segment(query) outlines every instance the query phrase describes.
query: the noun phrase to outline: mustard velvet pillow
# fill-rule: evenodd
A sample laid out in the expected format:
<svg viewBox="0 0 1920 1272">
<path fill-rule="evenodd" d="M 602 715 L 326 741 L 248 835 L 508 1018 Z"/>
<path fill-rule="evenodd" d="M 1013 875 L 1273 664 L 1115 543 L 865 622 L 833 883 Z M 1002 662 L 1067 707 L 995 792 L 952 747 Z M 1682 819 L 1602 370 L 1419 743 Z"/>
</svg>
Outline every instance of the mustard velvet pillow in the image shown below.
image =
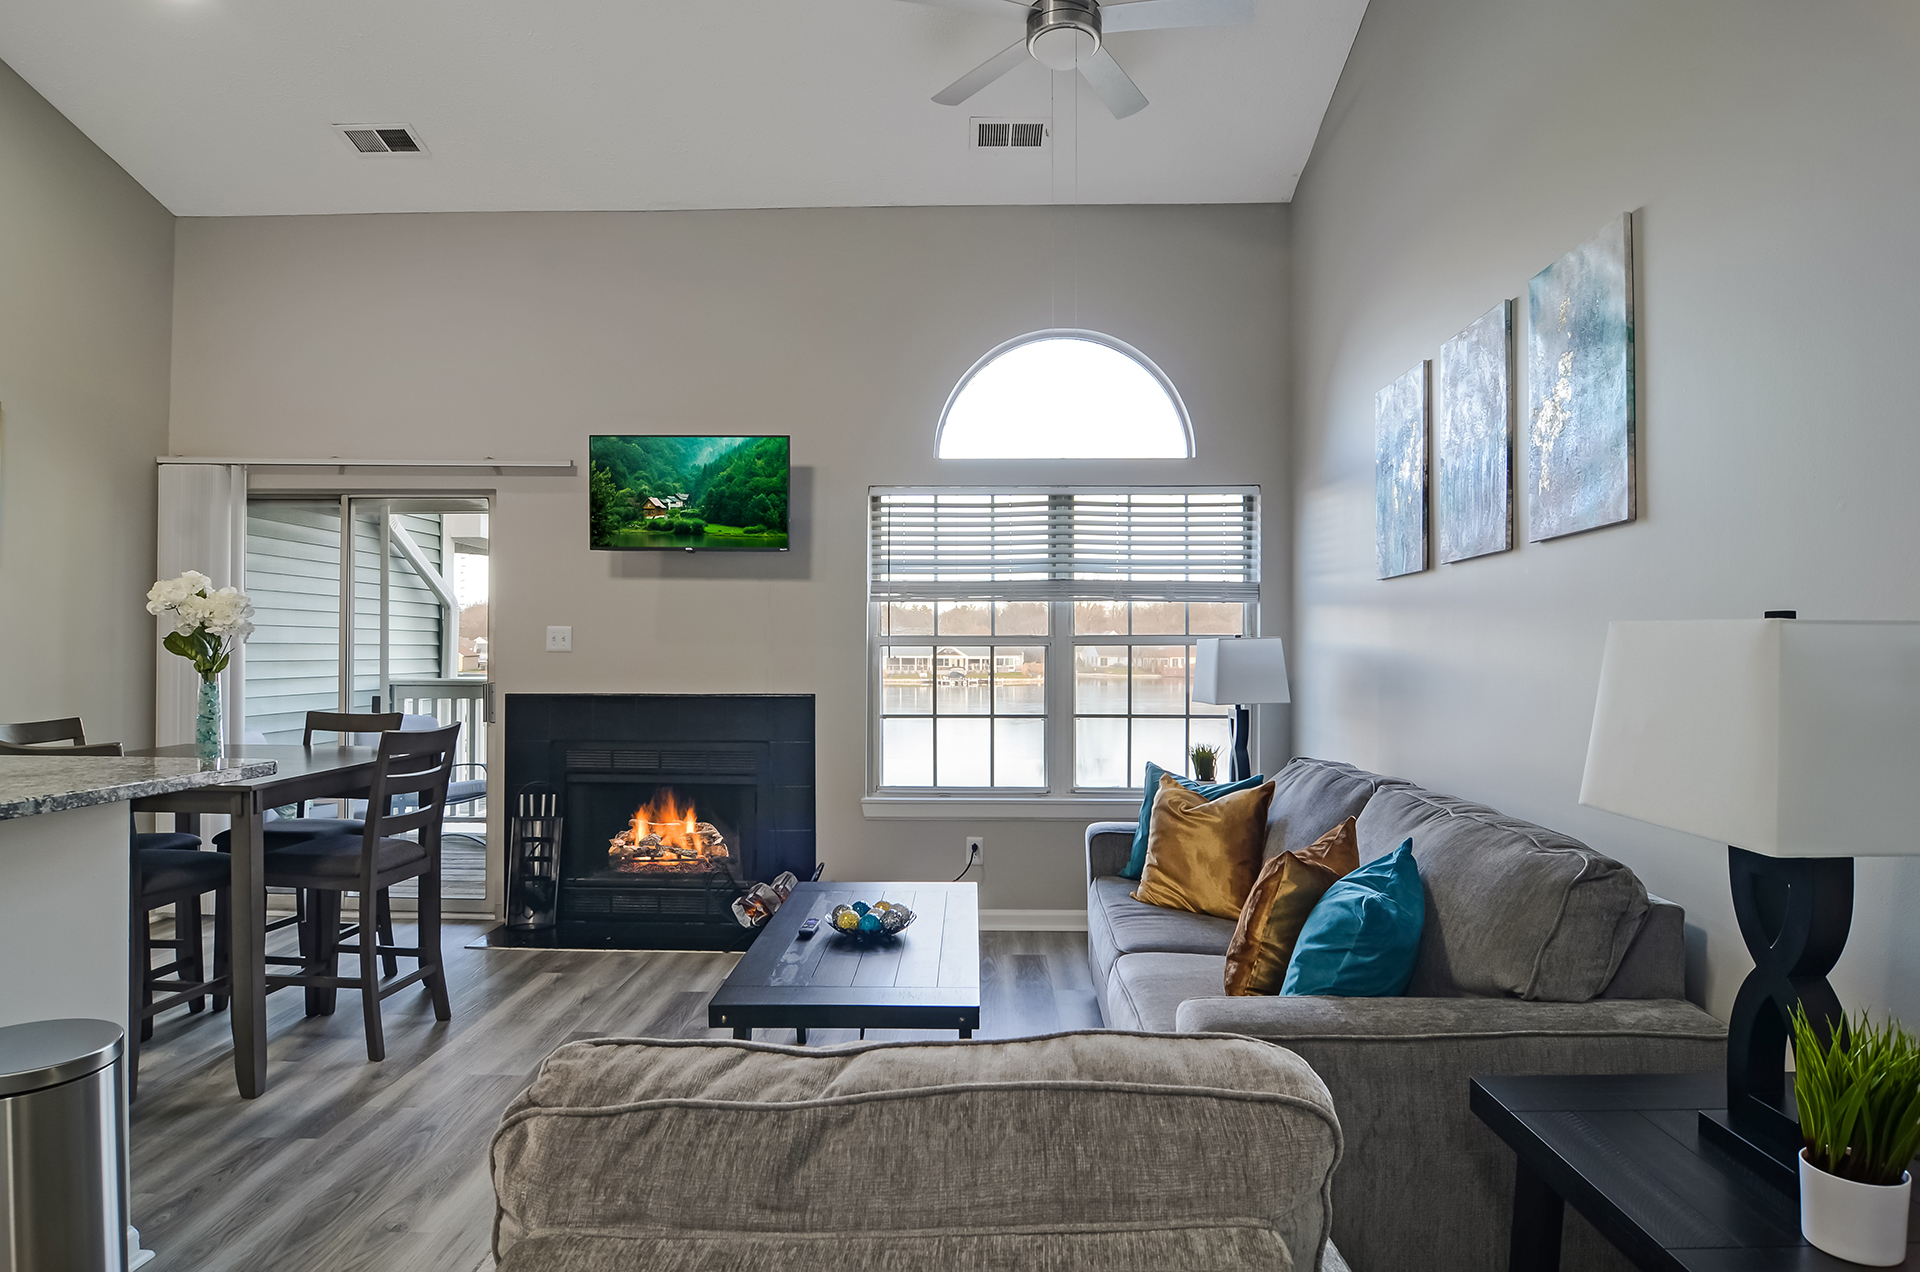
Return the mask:
<svg viewBox="0 0 1920 1272">
<path fill-rule="evenodd" d="M 1281 988 L 1299 936 L 1316 904 L 1336 881 L 1359 867 L 1356 818 L 1350 817 L 1303 850 L 1283 852 L 1266 863 L 1251 887 L 1226 955 L 1225 990 L 1230 995 L 1275 995 Z"/>
<path fill-rule="evenodd" d="M 1151 816 L 1147 856 L 1139 888 L 1131 894 L 1136 900 L 1164 907 L 1234 919 L 1239 916 L 1261 864 L 1268 808 L 1274 793 L 1274 782 L 1212 799 L 1187 789 L 1170 776 L 1162 776 Z"/>
</svg>

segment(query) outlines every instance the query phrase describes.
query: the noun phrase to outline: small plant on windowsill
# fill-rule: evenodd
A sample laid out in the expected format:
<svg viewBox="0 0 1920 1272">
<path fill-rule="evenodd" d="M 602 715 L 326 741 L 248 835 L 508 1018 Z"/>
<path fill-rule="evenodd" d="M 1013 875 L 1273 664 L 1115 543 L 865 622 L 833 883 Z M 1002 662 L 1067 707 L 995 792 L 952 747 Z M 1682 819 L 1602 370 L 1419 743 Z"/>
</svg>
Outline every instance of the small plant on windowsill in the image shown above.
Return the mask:
<svg viewBox="0 0 1920 1272">
<path fill-rule="evenodd" d="M 1189 754 L 1192 762 L 1194 775 L 1197 781 L 1213 783 L 1216 779 L 1218 748 L 1210 745 L 1201 744 L 1191 747 Z"/>
<path fill-rule="evenodd" d="M 1908 1168 L 1920 1148 L 1920 1043 L 1895 1020 L 1876 1028 L 1863 1011 L 1852 1028 L 1838 1027 L 1824 1040 L 1800 1007 L 1792 1018 L 1796 1070 L 1794 1087 L 1804 1145 L 1799 1165 L 1803 1235 L 1811 1244 L 1839 1258 L 1873 1266 L 1893 1266 L 1905 1258 L 1911 1178 Z"/>
</svg>

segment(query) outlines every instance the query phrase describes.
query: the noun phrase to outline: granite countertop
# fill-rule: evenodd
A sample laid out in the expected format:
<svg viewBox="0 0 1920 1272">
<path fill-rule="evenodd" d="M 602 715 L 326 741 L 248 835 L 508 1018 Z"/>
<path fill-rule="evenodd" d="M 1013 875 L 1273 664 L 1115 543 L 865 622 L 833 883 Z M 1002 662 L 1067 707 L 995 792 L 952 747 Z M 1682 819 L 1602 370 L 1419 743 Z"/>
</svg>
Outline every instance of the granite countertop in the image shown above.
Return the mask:
<svg viewBox="0 0 1920 1272">
<path fill-rule="evenodd" d="M 200 787 L 232 784 L 275 774 L 276 762 L 231 758 L 206 762 L 190 757 L 120 757 L 86 756 L 65 757 L 51 756 L 0 756 L 0 821 L 148 797 Z"/>
</svg>

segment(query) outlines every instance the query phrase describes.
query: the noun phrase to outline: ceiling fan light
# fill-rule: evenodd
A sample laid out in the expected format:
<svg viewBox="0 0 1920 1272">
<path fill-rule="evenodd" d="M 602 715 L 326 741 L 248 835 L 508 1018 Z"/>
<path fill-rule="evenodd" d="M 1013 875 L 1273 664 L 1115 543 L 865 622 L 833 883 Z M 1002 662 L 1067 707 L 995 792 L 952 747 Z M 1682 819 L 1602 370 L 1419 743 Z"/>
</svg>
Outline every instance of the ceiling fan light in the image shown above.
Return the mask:
<svg viewBox="0 0 1920 1272">
<path fill-rule="evenodd" d="M 1092 32 L 1078 26 L 1060 25 L 1036 32 L 1029 40 L 1029 51 L 1036 60 L 1056 71 L 1071 71 L 1092 57 L 1098 50 L 1099 42 Z"/>
</svg>

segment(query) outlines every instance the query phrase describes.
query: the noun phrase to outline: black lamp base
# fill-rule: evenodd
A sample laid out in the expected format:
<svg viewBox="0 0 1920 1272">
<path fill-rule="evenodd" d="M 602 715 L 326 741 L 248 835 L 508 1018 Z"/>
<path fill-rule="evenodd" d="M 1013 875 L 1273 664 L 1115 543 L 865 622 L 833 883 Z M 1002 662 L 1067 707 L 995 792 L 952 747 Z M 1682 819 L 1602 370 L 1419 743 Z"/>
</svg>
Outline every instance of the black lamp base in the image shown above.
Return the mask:
<svg viewBox="0 0 1920 1272">
<path fill-rule="evenodd" d="M 1229 780 L 1235 782 L 1244 780 L 1252 775 L 1249 744 L 1251 713 L 1247 705 L 1235 705 L 1232 726 L 1232 747 L 1230 755 Z"/>
<path fill-rule="evenodd" d="M 1844 1013 L 1827 977 L 1844 949 L 1851 922 L 1854 872 L 1852 858 L 1774 858 L 1730 846 L 1729 863 L 1733 904 L 1743 938 L 1756 965 L 1738 991 L 1728 1028 L 1727 1110 L 1700 1112 L 1699 1133 L 1759 1173 L 1790 1189 L 1796 1186 L 1801 1139 L 1784 1065 L 1794 1008 L 1802 1008 L 1823 1038 L 1845 1028 Z"/>
</svg>

